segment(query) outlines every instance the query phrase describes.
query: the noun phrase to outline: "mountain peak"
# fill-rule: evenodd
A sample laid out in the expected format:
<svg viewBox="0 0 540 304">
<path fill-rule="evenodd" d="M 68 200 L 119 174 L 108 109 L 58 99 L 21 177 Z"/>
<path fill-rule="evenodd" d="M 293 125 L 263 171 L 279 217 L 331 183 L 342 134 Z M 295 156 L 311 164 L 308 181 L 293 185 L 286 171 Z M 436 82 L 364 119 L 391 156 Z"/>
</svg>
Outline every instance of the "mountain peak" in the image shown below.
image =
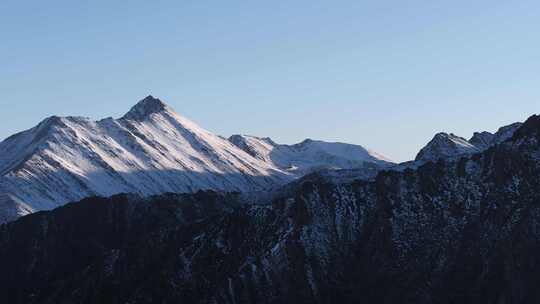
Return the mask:
<svg viewBox="0 0 540 304">
<path fill-rule="evenodd" d="M 452 133 L 448 134 L 448 133 L 441 132 L 436 134 L 432 140 L 419 152 L 415 159 L 417 161 L 425 161 L 436 160 L 440 158 L 447 158 L 470 153 L 479 152 L 479 149 L 473 145 L 465 139 L 456 135 Z"/>
<path fill-rule="evenodd" d="M 144 119 L 151 115 L 151 114 L 164 112 L 171 111 L 170 107 L 158 98 L 153 97 L 152 95 L 148 95 L 148 96 L 141 100 L 134 106 L 131 109 L 123 118 L 127 119 L 131 119 L 138 120 Z"/>
<path fill-rule="evenodd" d="M 531 136 L 535 136 L 540 139 L 540 115 L 534 115 L 530 117 L 522 124 L 523 125 L 518 126 L 517 130 L 512 134 L 513 136 L 512 138 L 515 140 L 526 137 Z"/>
<path fill-rule="evenodd" d="M 482 131 L 484 132 L 474 132 L 473 135 L 469 141 L 472 144 L 477 147 L 481 149 L 487 149 L 493 142 L 496 137 L 496 135 L 486 131 Z"/>
</svg>

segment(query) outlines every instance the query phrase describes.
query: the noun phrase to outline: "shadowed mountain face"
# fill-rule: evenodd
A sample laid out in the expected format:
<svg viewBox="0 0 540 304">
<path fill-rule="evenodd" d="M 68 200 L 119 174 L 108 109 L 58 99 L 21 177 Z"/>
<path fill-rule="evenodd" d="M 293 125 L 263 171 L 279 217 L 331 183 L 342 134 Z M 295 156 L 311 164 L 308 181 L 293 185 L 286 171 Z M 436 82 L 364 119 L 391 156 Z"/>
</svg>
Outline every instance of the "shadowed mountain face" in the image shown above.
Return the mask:
<svg viewBox="0 0 540 304">
<path fill-rule="evenodd" d="M 0 297 L 8 303 L 516 303 L 540 303 L 540 293 L 536 285 L 540 277 L 540 117 L 532 116 L 507 141 L 470 156 L 427 163 L 414 170 L 382 171 L 371 181 L 358 181 L 339 185 L 312 178 L 297 185 L 291 192 L 267 205 L 242 205 L 236 196 L 205 192 L 181 195 L 166 195 L 143 199 L 130 195 L 119 195 L 108 199 L 92 198 L 47 212 L 40 212 L 0 226 Z"/>
</svg>

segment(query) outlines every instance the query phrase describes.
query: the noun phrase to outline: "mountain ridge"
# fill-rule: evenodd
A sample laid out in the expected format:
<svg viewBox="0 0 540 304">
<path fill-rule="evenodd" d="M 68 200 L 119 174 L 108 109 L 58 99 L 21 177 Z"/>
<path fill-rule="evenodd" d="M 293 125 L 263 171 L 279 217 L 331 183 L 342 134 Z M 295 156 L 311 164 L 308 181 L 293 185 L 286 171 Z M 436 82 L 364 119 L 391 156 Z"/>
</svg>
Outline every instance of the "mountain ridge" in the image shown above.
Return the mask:
<svg viewBox="0 0 540 304">
<path fill-rule="evenodd" d="M 55 208 L 65 203 L 96 195 L 109 196 L 119 193 L 137 193 L 141 195 L 154 195 L 167 192 L 192 192 L 203 190 L 253 192 L 255 196 L 271 197 L 270 192 L 307 175 L 316 172 L 335 182 L 343 182 L 358 179 L 373 179 L 380 170 L 414 168 L 426 162 L 442 159 L 451 159 L 481 152 L 510 138 L 522 124 L 516 123 L 502 127 L 496 133 L 476 132 L 470 140 L 441 131 L 417 154 L 416 161 L 396 164 L 378 153 L 357 145 L 308 139 L 293 145 L 278 144 L 269 138 L 245 135 L 233 135 L 228 138 L 218 136 L 202 128 L 190 120 L 177 114 L 172 108 L 159 99 L 149 95 L 138 102 L 123 117 L 94 120 L 86 117 L 72 116 L 63 117 L 50 116 L 31 129 L 12 135 L 0 143 L 0 223 L 37 211 Z"/>
<path fill-rule="evenodd" d="M 383 156 L 365 148 L 363 146 L 343 143 L 339 142 L 328 142 L 310 139 L 306 139 L 299 143 L 291 145 L 281 144 L 277 144 L 268 137 L 264 138 L 246 135 L 232 135 L 228 140 L 252 156 L 273 164 L 290 172 L 299 172 L 298 175 L 305 175 L 320 169 L 336 167 L 340 169 L 345 169 L 362 168 L 366 163 L 379 165 L 382 168 L 395 164 Z"/>
</svg>

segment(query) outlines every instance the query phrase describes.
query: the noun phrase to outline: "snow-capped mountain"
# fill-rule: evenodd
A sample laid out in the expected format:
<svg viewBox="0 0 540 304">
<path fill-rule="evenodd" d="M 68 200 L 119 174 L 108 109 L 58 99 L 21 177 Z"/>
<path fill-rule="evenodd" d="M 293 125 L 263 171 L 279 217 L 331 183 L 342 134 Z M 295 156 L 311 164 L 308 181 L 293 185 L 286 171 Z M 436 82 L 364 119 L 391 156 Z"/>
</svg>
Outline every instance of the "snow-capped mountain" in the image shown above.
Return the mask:
<svg viewBox="0 0 540 304">
<path fill-rule="evenodd" d="M 11 210 L 4 210 L 5 217 L 11 217 L 14 211 L 20 215 L 37 210 L 49 209 L 67 202 L 94 195 L 108 196 L 121 192 L 133 192 L 147 195 L 168 192 L 190 192 L 201 189 L 228 190 L 244 191 L 254 189 L 266 189 L 286 182 L 292 179 L 291 175 L 265 162 L 252 157 L 226 140 L 207 131 L 179 115 L 158 99 L 149 96 L 137 104 L 123 118 L 95 121 L 79 117 L 52 117 L 45 120 L 33 129 L 14 135 L 0 144 L 0 155 L 1 191 L 4 203 L 3 207 Z"/>
<path fill-rule="evenodd" d="M 393 164 L 392 161 L 377 153 L 358 145 L 342 143 L 333 143 L 307 139 L 300 143 L 292 145 L 277 144 L 269 138 L 262 138 L 253 136 L 241 135 L 233 135 L 228 139 L 234 144 L 252 156 L 294 175 L 299 177 L 314 171 L 322 169 L 353 169 L 377 166 L 382 168 Z"/>
<path fill-rule="evenodd" d="M 158 99 L 148 95 L 120 119 L 109 118 L 97 121 L 81 117 L 49 117 L 32 129 L 13 135 L 0 143 L 0 223 L 39 210 L 47 210 L 69 202 L 96 195 L 105 196 L 126 192 L 148 195 L 170 192 L 192 192 L 202 189 L 230 191 L 258 191 L 270 189 L 284 184 L 300 176 L 295 170 L 285 170 L 281 165 L 260 157 L 254 157 L 226 139 L 213 134 L 180 115 Z M 325 164 L 319 153 L 313 153 L 319 159 L 310 162 L 322 167 L 335 166 L 334 158 L 328 157 L 329 163 Z M 357 156 L 350 150 L 351 165 L 365 155 Z M 327 149 L 334 144 L 319 144 Z M 339 161 L 346 165 L 346 158 L 342 157 Z"/>
</svg>

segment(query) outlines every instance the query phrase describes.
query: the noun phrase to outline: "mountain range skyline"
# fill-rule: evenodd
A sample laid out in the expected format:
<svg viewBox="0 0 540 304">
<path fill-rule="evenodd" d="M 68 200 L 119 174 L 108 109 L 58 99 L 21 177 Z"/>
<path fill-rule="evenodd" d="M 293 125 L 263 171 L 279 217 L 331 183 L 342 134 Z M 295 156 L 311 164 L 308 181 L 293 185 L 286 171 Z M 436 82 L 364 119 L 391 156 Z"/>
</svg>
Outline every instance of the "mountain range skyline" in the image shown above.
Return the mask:
<svg viewBox="0 0 540 304">
<path fill-rule="evenodd" d="M 509 125 L 518 121 L 523 121 L 530 113 L 524 116 L 518 117 L 513 120 L 499 120 L 495 119 L 490 123 L 491 127 L 485 127 L 478 124 L 463 133 L 453 132 L 454 126 L 450 126 L 446 129 L 433 129 L 433 131 L 425 136 L 420 134 L 414 141 L 419 143 L 407 148 L 412 150 L 405 154 L 395 154 L 403 148 L 396 145 L 392 146 L 391 143 L 396 142 L 399 137 L 397 133 L 395 138 L 389 138 L 384 141 L 385 145 L 390 147 L 388 151 L 374 148 L 375 145 L 368 142 L 364 142 L 360 139 L 356 141 L 341 137 L 328 137 L 323 134 L 310 134 L 305 137 L 299 137 L 293 140 L 281 140 L 282 136 L 275 134 L 275 130 L 269 128 L 270 134 L 266 133 L 262 134 L 249 131 L 251 129 L 257 129 L 257 125 L 244 126 L 239 128 L 240 130 L 231 130 L 227 134 L 213 128 L 206 128 L 214 133 L 223 137 L 227 137 L 239 134 L 258 137 L 267 137 L 277 142 L 284 144 L 293 144 L 312 139 L 322 140 L 327 142 L 357 144 L 361 145 L 379 152 L 385 155 L 394 162 L 404 162 L 414 160 L 418 152 L 425 144 L 431 140 L 434 134 L 442 132 L 456 135 L 466 138 L 471 138 L 474 134 L 480 130 L 483 132 L 495 133 L 500 126 Z M 120 110 L 115 113 L 108 112 L 109 108 L 105 107 L 100 112 L 103 114 L 91 115 L 87 115 L 83 113 L 77 113 L 78 110 L 64 110 L 57 113 L 51 112 L 51 110 L 46 111 L 38 116 L 36 115 L 37 120 L 30 122 L 28 118 L 25 118 L 29 125 L 19 127 L 16 131 L 8 134 L 5 130 L 9 129 L 10 125 L 4 124 L 0 130 L 0 142 L 15 134 L 22 132 L 34 126 L 37 122 L 45 120 L 50 117 L 78 117 L 97 121 L 115 117 L 120 118 L 126 114 L 125 111 Z M 171 105 L 171 107 L 177 109 L 182 107 L 177 106 L 179 102 L 172 100 L 166 100 L 166 103 Z M 181 111 L 179 113 L 186 117 L 192 117 L 191 113 L 185 113 Z M 130 108 L 133 104 L 132 100 L 127 107 Z M 200 113 L 193 113 L 193 116 L 200 116 Z M 306 130 L 313 126 L 304 126 Z M 339 133 L 344 130 L 336 130 L 335 133 Z M 150 93 L 149 97 L 154 97 Z M 371 132 L 366 132 L 366 134 L 371 134 Z M 193 120 L 200 123 L 199 120 Z"/>
<path fill-rule="evenodd" d="M 70 202 L 93 196 L 109 196 L 121 193 L 135 193 L 145 196 L 167 193 L 191 193 L 202 190 L 248 193 L 254 200 L 264 200 L 299 180 L 316 172 L 338 184 L 356 179 L 372 180 L 382 171 L 416 168 L 430 161 L 449 160 L 480 153 L 509 139 L 523 125 L 519 122 L 500 127 L 495 133 L 484 131 L 477 132 L 468 140 L 452 133 L 438 132 L 417 154 L 414 161 L 396 162 L 379 152 L 354 144 L 307 139 L 292 145 L 278 143 L 266 136 L 234 135 L 227 137 L 216 135 L 176 112 L 172 107 L 158 98 L 149 95 L 138 102 L 125 114 L 117 119 L 110 117 L 98 120 L 77 116 L 50 116 L 32 128 L 15 134 L 0 143 L 0 223 L 42 210 L 49 210 Z"/>
<path fill-rule="evenodd" d="M 363 144 L 397 161 L 412 160 L 419 149 L 437 132 L 449 132 L 468 138 L 477 130 L 495 131 L 500 126 L 523 120 L 538 109 L 540 60 L 536 51 L 539 47 L 534 28 L 539 28 L 540 3 L 527 0 L 518 3 L 485 1 L 430 2 L 415 0 L 400 3 L 343 0 L 337 4 L 323 1 L 215 4 L 200 2 L 137 3 L 134 7 L 97 0 L 88 5 L 61 0 L 51 4 L 8 1 L 0 10 L 3 44 L 9 46 L 0 49 L 2 72 L 0 107 L 0 139 L 28 128 L 49 115 L 82 115 L 98 119 L 109 116 L 119 117 L 140 97 L 152 94 L 170 102 L 175 109 L 213 132 L 227 137 L 237 133 L 272 137 L 276 142 L 292 144 L 307 138 Z"/>
</svg>

